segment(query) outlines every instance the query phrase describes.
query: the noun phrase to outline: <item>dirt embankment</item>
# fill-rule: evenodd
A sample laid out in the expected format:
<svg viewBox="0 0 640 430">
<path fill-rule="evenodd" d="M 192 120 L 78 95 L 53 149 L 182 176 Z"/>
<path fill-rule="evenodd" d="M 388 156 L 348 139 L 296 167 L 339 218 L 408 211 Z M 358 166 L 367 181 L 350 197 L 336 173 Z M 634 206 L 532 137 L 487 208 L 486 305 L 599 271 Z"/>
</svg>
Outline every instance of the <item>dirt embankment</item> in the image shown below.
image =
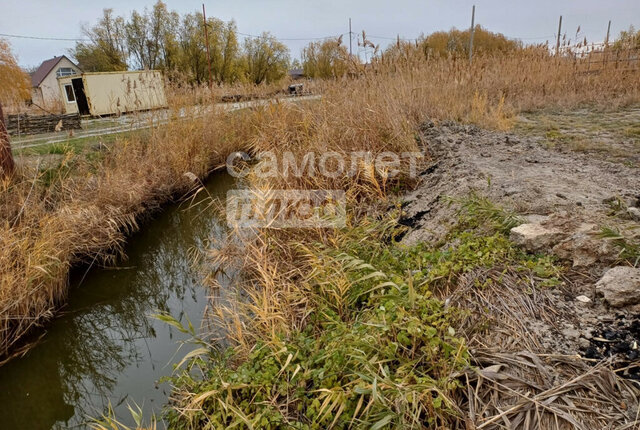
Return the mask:
<svg viewBox="0 0 640 430">
<path fill-rule="evenodd" d="M 473 126 L 464 126 L 453 123 L 445 123 L 438 126 L 426 124 L 422 132 L 428 154 L 434 159 L 431 165 L 424 173 L 422 185 L 405 198 L 409 203 L 406 207 L 407 216 L 416 221 L 419 227 L 410 233 L 406 240 L 430 240 L 441 237 L 456 220 L 452 215 L 454 208 L 443 205 L 441 199 L 446 196 L 452 197 L 465 195 L 472 190 L 479 191 L 497 203 L 514 209 L 522 215 L 546 215 L 566 211 L 574 218 L 601 224 L 610 222 L 611 203 L 619 199 L 630 205 L 636 205 L 640 195 L 640 166 L 632 166 L 598 159 L 587 153 L 573 152 L 549 149 L 538 143 L 538 138 L 484 130 Z"/>
<path fill-rule="evenodd" d="M 533 231 L 534 239 L 512 232 L 511 237 L 529 252 L 553 255 L 564 268 L 560 285 L 541 289 L 533 282 L 526 286 L 506 269 L 477 271 L 459 279 L 458 291 L 446 292 L 443 298 L 476 314 L 477 320 L 487 317 L 495 324 L 482 339 L 470 340 L 470 346 L 479 366 L 489 370 L 480 376 L 494 384 L 496 425 L 505 424 L 503 417 L 522 424 L 528 413 L 522 403 L 544 401 L 558 416 L 575 414 L 566 396 L 582 397 L 600 413 L 610 413 L 611 423 L 632 423 L 640 387 L 629 380 L 639 380 L 640 304 L 620 305 L 602 295 L 597 282 L 610 268 L 621 265 L 619 248 L 602 237 L 602 227 L 633 231 L 640 226 L 634 216 L 640 206 L 640 166 L 627 160 L 638 159 L 639 152 L 629 154 L 629 142 L 619 142 L 630 156 L 624 161 L 608 161 L 605 153 L 578 152 L 542 144 L 540 136 L 497 132 L 452 123 L 428 124 L 421 129 L 425 150 L 432 163 L 422 174 L 420 186 L 404 198 L 404 223 L 413 227 L 403 240 L 409 243 L 441 240 L 456 222 L 459 205 L 454 198 L 463 198 L 473 192 L 486 196 L 493 202 L 518 213 L 526 225 L 520 228 L 525 236 Z M 498 287 L 489 292 L 473 291 L 489 276 L 496 280 Z M 490 407 L 470 395 L 469 402 L 488 411 Z M 597 405 L 603 395 L 612 400 L 611 406 Z M 625 389 L 619 389 L 618 376 L 626 378 Z"/>
<path fill-rule="evenodd" d="M 449 202 L 449 198 L 462 197 L 472 192 L 483 194 L 499 205 L 515 210 L 527 222 L 541 222 L 559 233 L 562 244 L 550 245 L 548 251 L 566 261 L 572 281 L 548 292 L 556 309 L 563 309 L 556 321 L 557 328 L 544 343 L 552 351 L 566 353 L 577 353 L 596 328 L 607 322 L 614 323 L 626 314 L 632 315 L 634 309 L 612 309 L 596 294 L 595 284 L 608 268 L 614 265 L 618 251 L 599 235 L 601 228 L 610 226 L 623 228 L 637 226 L 637 222 L 627 215 L 624 208 L 640 206 L 640 168 L 596 158 L 590 154 L 570 151 L 563 152 L 540 145 L 535 137 L 488 131 L 472 126 L 465 126 L 454 123 L 435 124 L 429 122 L 422 130 L 426 151 L 433 161 L 422 175 L 422 184 L 405 198 L 406 221 L 415 227 L 405 237 L 405 242 L 428 241 L 433 242 L 441 239 L 456 221 L 457 204 Z M 575 299 L 584 295 L 592 301 L 587 304 Z M 540 248 L 532 251 L 546 251 L 543 243 Z M 589 240 L 580 235 L 585 229 Z"/>
</svg>

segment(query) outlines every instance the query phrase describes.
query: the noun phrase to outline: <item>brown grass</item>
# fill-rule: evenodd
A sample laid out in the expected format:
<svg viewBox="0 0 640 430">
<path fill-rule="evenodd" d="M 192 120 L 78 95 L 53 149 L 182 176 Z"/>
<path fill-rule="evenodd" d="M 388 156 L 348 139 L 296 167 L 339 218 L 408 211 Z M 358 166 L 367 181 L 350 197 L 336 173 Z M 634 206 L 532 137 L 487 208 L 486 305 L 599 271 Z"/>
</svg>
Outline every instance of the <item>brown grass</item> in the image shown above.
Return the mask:
<svg viewBox="0 0 640 430">
<path fill-rule="evenodd" d="M 123 138 L 97 161 L 88 162 L 76 155 L 68 154 L 56 168 L 43 172 L 24 167 L 13 179 L 0 185 L 0 355 L 6 355 L 21 336 L 53 315 L 66 296 L 68 269 L 79 261 L 108 263 L 117 255 L 128 232 L 137 228 L 141 216 L 192 185 L 184 173 L 190 171 L 202 178 L 231 151 L 241 149 L 305 152 L 396 151 L 417 150 L 416 129 L 426 118 L 449 119 L 506 129 L 517 112 L 551 106 L 568 107 L 586 104 L 608 109 L 640 100 L 640 82 L 635 75 L 612 69 L 596 74 L 578 73 L 573 62 L 558 61 L 539 50 L 527 50 L 508 56 L 478 56 L 470 68 L 466 61 L 449 58 L 428 60 L 410 53 L 353 70 L 349 79 L 314 83 L 315 91 L 323 93 L 323 100 L 296 105 L 279 103 L 228 116 L 216 113 L 174 122 L 154 130 L 145 138 Z M 296 300 L 289 300 L 283 285 L 296 285 L 290 271 L 282 270 L 282 261 L 295 255 L 292 242 L 316 239 L 331 241 L 331 234 L 323 230 L 310 234 L 285 233 L 268 237 L 251 257 L 260 264 L 262 277 L 255 280 L 268 291 L 278 289 L 278 295 L 264 294 L 254 299 L 257 306 L 271 311 L 263 313 L 282 327 L 302 325 Z M 307 177 L 293 180 L 282 177 L 252 183 L 260 188 L 344 189 L 357 205 L 356 217 L 404 183 L 366 165 L 360 165 L 354 178 Z M 176 92 L 172 104 L 176 107 L 211 102 L 206 90 Z M 275 309 L 285 315 L 274 319 Z M 268 285 L 274 275 L 279 280 Z M 252 87 L 243 91 L 257 93 Z M 281 303 L 292 303 L 286 309 Z"/>
<path fill-rule="evenodd" d="M 55 310 L 66 299 L 68 274 L 71 266 L 80 262 L 109 264 L 118 256 L 127 234 L 137 229 L 139 220 L 144 214 L 157 209 L 166 201 L 194 186 L 193 181 L 183 174 L 191 172 L 201 179 L 213 168 L 223 163 L 231 148 L 223 137 L 234 133 L 241 142 L 242 126 L 236 123 L 237 117 L 211 113 L 207 117 L 173 121 L 148 133 L 122 138 L 104 152 L 87 154 L 66 153 L 60 162 L 47 169 L 29 168 L 30 163 L 17 162 L 23 166 L 13 179 L 0 184 L 0 274 L 0 356 L 6 356 L 15 342 L 30 330 L 52 316 Z"/>
<path fill-rule="evenodd" d="M 466 61 L 449 58 L 426 61 L 409 52 L 392 61 L 386 60 L 352 71 L 356 78 L 316 83 L 322 95 L 322 101 L 298 105 L 278 104 L 255 110 L 245 118 L 253 131 L 250 142 L 253 151 L 295 152 L 299 163 L 304 153 L 370 151 L 374 154 L 384 151 L 402 152 L 418 150 L 417 128 L 427 119 L 468 122 L 491 128 L 507 129 L 518 112 L 543 108 L 571 108 L 585 105 L 597 109 L 613 109 L 640 101 L 640 82 L 635 74 L 613 69 L 593 74 L 580 73 L 573 61 L 559 60 L 538 49 L 529 49 L 506 56 L 478 56 L 471 67 Z M 249 357 L 257 343 L 271 347 L 275 356 L 282 347 L 281 339 L 302 330 L 318 305 L 313 299 L 307 284 L 317 269 L 306 247 L 318 242 L 331 249 L 337 249 L 342 232 L 327 229 L 299 230 L 260 230 L 234 253 L 232 248 L 214 252 L 214 262 L 224 266 L 231 259 L 245 261 L 246 279 L 240 300 L 215 308 L 213 318 L 234 349 L 237 364 Z M 476 407 L 479 414 L 486 409 L 495 418 L 482 428 L 498 428 L 509 419 L 519 422 L 545 424 L 568 415 L 562 402 L 550 403 L 553 396 L 570 392 L 580 397 L 597 397 L 596 384 L 604 383 L 593 375 L 604 375 L 612 385 L 621 384 L 612 372 L 596 369 L 583 375 L 585 366 L 573 364 L 566 369 L 566 386 L 555 386 L 548 380 L 542 380 L 534 396 L 526 386 L 506 395 L 521 400 L 516 407 L 501 414 L 502 403 L 487 401 L 493 394 L 508 403 L 495 387 L 494 374 L 470 376 L 479 391 L 471 394 L 465 407 Z M 294 189 L 341 189 L 346 191 L 350 205 L 349 226 L 358 226 L 365 213 L 376 214 L 387 209 L 396 191 L 411 184 L 404 176 L 390 181 L 385 172 L 361 163 L 354 178 L 327 178 L 319 175 L 296 178 L 279 175 L 269 178 L 249 177 L 250 184 L 255 190 Z M 194 394 L 191 387 L 176 394 L 179 413 L 195 423 L 206 413 L 200 407 L 213 393 Z M 346 291 L 351 286 L 336 278 L 326 284 L 327 300 L 339 308 L 342 286 Z M 598 415 L 588 422 L 604 423 L 611 416 Z M 291 405 L 273 404 L 274 409 L 285 410 Z M 539 410 L 540 402 L 547 402 L 547 413 Z M 518 326 L 518 321 L 511 319 L 504 326 Z M 580 424 L 574 425 L 569 421 L 569 428 L 583 428 Z M 489 382 L 494 390 L 484 391 Z M 553 366 L 553 358 L 544 366 Z M 371 237 L 372 243 L 381 238 Z"/>
</svg>

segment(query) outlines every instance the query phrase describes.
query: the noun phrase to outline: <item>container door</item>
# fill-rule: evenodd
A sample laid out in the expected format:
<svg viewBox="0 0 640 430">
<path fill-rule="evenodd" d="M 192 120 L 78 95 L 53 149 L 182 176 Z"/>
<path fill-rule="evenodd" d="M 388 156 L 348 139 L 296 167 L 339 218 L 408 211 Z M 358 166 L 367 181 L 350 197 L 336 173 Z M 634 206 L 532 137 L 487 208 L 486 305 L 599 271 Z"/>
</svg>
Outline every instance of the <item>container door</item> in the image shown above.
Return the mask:
<svg viewBox="0 0 640 430">
<path fill-rule="evenodd" d="M 77 104 L 80 115 L 90 115 L 89 104 L 85 92 L 82 78 L 76 78 L 72 80 L 72 85 L 75 93 L 76 99 Z"/>
</svg>

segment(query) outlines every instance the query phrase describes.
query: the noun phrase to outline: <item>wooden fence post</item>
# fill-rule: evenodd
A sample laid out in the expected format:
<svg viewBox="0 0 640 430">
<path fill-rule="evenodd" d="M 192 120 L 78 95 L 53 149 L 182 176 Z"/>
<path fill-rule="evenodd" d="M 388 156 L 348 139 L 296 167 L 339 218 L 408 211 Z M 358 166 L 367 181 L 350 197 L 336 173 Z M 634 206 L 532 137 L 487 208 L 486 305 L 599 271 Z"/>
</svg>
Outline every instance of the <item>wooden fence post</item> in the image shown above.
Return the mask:
<svg viewBox="0 0 640 430">
<path fill-rule="evenodd" d="M 12 176 L 15 170 L 15 164 L 14 162 L 10 144 L 9 135 L 5 123 L 5 121 L 1 102 L 0 104 L 0 174 L 4 177 Z"/>
<path fill-rule="evenodd" d="M 562 16 L 560 16 L 559 21 L 557 37 L 556 50 L 556 56 L 559 56 L 560 46 L 560 41 L 562 26 Z"/>
</svg>

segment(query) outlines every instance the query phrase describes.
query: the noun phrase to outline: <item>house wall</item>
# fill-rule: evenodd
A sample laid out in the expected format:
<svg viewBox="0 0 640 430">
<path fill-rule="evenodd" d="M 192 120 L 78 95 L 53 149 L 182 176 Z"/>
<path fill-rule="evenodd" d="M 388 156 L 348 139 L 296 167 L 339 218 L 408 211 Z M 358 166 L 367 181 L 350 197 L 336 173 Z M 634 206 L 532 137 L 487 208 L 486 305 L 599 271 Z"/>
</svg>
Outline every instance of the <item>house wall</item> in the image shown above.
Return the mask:
<svg viewBox="0 0 640 430">
<path fill-rule="evenodd" d="M 59 86 L 58 95 L 59 99 L 62 104 L 63 110 L 66 114 L 78 113 L 79 110 L 76 101 L 72 102 L 67 101 L 66 94 L 64 90 L 64 86 L 71 84 L 72 79 L 76 78 L 80 78 L 80 75 L 76 75 L 74 76 L 70 76 L 58 78 L 57 82 Z"/>
<path fill-rule="evenodd" d="M 91 113 L 94 116 L 113 114 L 166 107 L 167 105 L 164 89 L 164 81 L 160 71 L 136 71 L 134 72 L 121 72 L 87 73 L 83 74 L 83 82 Z"/>
<path fill-rule="evenodd" d="M 64 67 L 72 67 L 78 74 L 82 72 L 70 61 L 67 58 L 63 57 L 53 69 L 52 69 L 39 86 L 42 96 L 42 101 L 46 106 L 57 105 L 61 99 L 60 89 L 56 73 L 59 68 Z"/>
<path fill-rule="evenodd" d="M 32 102 L 40 106 L 44 105 L 44 101 L 41 88 L 37 87 L 32 87 L 31 92 L 31 98 Z"/>
</svg>

